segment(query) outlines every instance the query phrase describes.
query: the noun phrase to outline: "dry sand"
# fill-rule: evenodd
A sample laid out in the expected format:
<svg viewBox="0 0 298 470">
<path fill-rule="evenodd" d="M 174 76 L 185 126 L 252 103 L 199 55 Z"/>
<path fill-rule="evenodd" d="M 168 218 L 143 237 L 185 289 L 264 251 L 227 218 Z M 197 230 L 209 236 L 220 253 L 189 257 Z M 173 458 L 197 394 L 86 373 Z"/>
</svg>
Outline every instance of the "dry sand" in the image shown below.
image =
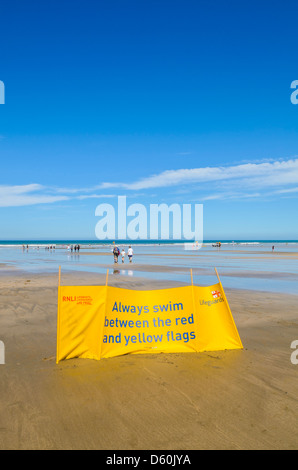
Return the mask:
<svg viewBox="0 0 298 470">
<path fill-rule="evenodd" d="M 78 359 L 55 363 L 56 341 L 57 275 L 36 276 L 8 273 L 0 278 L 0 340 L 4 341 L 6 349 L 6 365 L 0 365 L 0 449 L 91 449 L 124 450 L 261 449 L 298 449 L 297 421 L 298 417 L 297 384 L 298 366 L 291 365 L 291 341 L 298 339 L 297 296 L 230 290 L 226 292 L 245 350 L 239 351 L 158 355 L 130 355 L 98 361 Z M 168 287 L 176 284 L 138 279 L 128 279 L 122 276 L 111 281 L 115 285 L 138 289 Z M 63 284 L 103 284 L 104 276 L 87 274 L 73 275 L 63 275 Z"/>
</svg>

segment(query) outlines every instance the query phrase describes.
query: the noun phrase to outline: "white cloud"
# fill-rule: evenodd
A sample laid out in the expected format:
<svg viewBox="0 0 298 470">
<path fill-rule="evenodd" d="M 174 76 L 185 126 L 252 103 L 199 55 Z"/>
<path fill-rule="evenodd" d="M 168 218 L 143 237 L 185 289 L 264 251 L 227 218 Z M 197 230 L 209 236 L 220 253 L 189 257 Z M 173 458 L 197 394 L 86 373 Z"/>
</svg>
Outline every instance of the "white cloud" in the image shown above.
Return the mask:
<svg viewBox="0 0 298 470">
<path fill-rule="evenodd" d="M 113 194 L 100 193 L 103 188 L 107 189 L 114 188 L 129 190 L 135 192 L 130 196 L 141 196 L 137 191 L 155 188 L 175 188 L 176 192 L 190 191 L 196 194 L 200 193 L 202 200 L 257 198 L 264 196 L 288 194 L 290 196 L 295 197 L 298 191 L 298 157 L 287 160 L 283 160 L 249 163 L 226 166 L 210 167 L 204 167 L 188 169 L 168 170 L 158 174 L 143 178 L 131 183 L 104 183 L 100 185 L 87 188 L 60 188 L 46 187 L 39 184 L 33 184 L 13 186 L 0 185 L 0 207 L 8 207 L 25 206 L 41 204 L 50 204 L 62 201 L 112 198 L 117 196 Z"/>
<path fill-rule="evenodd" d="M 115 195 L 111 195 L 101 194 L 103 195 L 97 194 L 92 194 L 88 195 L 81 195 L 76 197 L 76 199 L 81 200 L 90 199 L 107 198 L 111 198 L 118 197 Z"/>
<path fill-rule="evenodd" d="M 41 204 L 50 204 L 62 201 L 91 199 L 106 198 L 112 198 L 117 196 L 110 194 L 109 195 L 103 194 L 77 194 L 81 192 L 91 192 L 93 188 L 85 189 L 78 189 L 56 188 L 56 189 L 45 187 L 39 184 L 27 184 L 29 185 L 9 186 L 0 186 L 0 207 L 17 207 Z"/>
<path fill-rule="evenodd" d="M 12 186 L 0 186 L 0 207 L 17 207 L 33 205 L 40 204 L 47 204 L 65 200 L 70 199 L 66 196 L 56 196 L 44 194 L 40 191 L 44 191 L 44 187 L 38 184 L 28 184 L 30 185 Z"/>
<path fill-rule="evenodd" d="M 256 198 L 261 197 L 261 193 L 238 193 L 240 192 L 234 193 L 227 193 L 223 192 L 221 193 L 208 195 L 201 198 L 202 201 L 215 200 L 230 199 L 234 199 L 239 199 Z"/>
<path fill-rule="evenodd" d="M 42 186 L 38 184 L 29 184 L 27 185 L 16 186 L 12 186 L 4 185 L 0 186 L 0 197 L 7 195 L 8 193 L 12 195 L 17 195 L 29 193 L 34 191 L 38 191 L 44 188 Z"/>
<path fill-rule="evenodd" d="M 293 160 L 257 163 L 250 163 L 224 167 L 206 167 L 187 169 L 167 170 L 159 174 L 144 178 L 132 183 L 103 183 L 100 188 L 120 188 L 128 190 L 141 190 L 153 188 L 158 188 L 182 185 L 196 184 L 215 183 L 225 189 L 229 183 L 242 189 L 260 189 L 264 188 L 289 185 L 298 183 L 298 159 L 294 158 Z"/>
<path fill-rule="evenodd" d="M 298 193 L 298 187 L 293 187 L 295 188 L 284 189 L 276 191 L 277 194 L 285 194 Z"/>
</svg>

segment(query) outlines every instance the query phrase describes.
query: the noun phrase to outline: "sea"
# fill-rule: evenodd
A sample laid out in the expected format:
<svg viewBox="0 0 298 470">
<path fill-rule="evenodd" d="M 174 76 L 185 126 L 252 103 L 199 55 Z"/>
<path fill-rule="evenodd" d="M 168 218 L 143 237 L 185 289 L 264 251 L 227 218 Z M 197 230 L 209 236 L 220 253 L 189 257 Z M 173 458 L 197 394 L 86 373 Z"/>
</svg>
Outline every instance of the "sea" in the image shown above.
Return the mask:
<svg viewBox="0 0 298 470">
<path fill-rule="evenodd" d="M 73 239 L 59 240 L 51 239 L 53 240 L 27 240 L 0 240 L 0 247 L 10 247 L 8 246 L 17 247 L 21 247 L 24 245 L 45 247 L 50 245 L 60 247 L 62 246 L 79 244 L 82 246 L 90 246 L 94 247 L 111 245 L 115 242 L 108 240 L 77 240 Z M 212 245 L 219 242 L 223 245 L 238 245 L 253 246 L 276 245 L 287 246 L 298 245 L 298 240 L 277 240 L 271 239 L 273 240 L 204 240 L 202 245 Z M 183 245 L 190 242 L 186 240 L 173 240 L 116 240 L 115 243 L 122 246 L 135 245 Z"/>
</svg>

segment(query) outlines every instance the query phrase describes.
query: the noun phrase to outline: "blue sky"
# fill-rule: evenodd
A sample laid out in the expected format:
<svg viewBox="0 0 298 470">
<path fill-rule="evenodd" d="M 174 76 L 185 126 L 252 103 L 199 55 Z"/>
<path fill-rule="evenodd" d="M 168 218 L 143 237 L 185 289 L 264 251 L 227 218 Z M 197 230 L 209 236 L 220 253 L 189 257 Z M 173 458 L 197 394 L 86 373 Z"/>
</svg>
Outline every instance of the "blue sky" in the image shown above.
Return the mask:
<svg viewBox="0 0 298 470">
<path fill-rule="evenodd" d="M 0 147 L 1 169 L 0 192 L 0 239 L 95 238 L 95 208 L 102 202 L 117 204 L 117 195 L 126 195 L 130 203 L 204 203 L 204 239 L 298 239 L 297 199 L 298 195 L 298 106 L 291 104 L 291 83 L 298 79 L 297 60 L 297 2 L 291 1 L 162 1 L 33 1 L 11 0 L 1 2 L 0 57 L 0 79 L 5 83 L 5 105 L 0 105 Z"/>
</svg>

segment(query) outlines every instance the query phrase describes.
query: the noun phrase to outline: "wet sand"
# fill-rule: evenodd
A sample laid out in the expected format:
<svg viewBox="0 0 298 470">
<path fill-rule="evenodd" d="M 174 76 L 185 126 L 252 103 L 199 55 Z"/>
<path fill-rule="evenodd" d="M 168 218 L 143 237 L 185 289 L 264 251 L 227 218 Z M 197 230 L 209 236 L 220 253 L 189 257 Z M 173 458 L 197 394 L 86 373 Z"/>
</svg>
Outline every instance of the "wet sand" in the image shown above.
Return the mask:
<svg viewBox="0 0 298 470">
<path fill-rule="evenodd" d="M 204 253 L 209 253 L 213 255 L 217 254 L 219 256 L 223 257 L 227 254 L 229 258 L 232 253 L 234 255 L 232 259 L 247 259 L 248 254 L 250 259 L 282 259 L 282 258 L 289 259 L 298 259 L 298 252 L 274 251 L 250 251 L 237 249 L 233 250 L 222 249 L 217 249 L 215 250 L 205 250 Z M 196 251 L 193 253 L 154 253 L 154 257 L 189 258 L 193 258 L 195 253 L 195 256 L 199 258 L 201 254 L 201 251 Z M 111 256 L 111 252 L 109 251 L 98 252 L 80 251 L 80 255 L 93 256 Z M 140 251 L 138 254 L 140 256 L 145 256 L 152 257 L 152 253 L 148 253 Z M 239 254 L 241 255 L 245 254 L 247 256 L 238 256 Z"/>
<path fill-rule="evenodd" d="M 297 296 L 226 290 L 227 295 L 245 350 L 207 353 L 144 355 L 130 355 L 97 361 L 78 359 L 55 363 L 57 300 L 57 275 L 28 275 L 11 273 L 0 279 L 0 340 L 5 342 L 6 364 L 0 366 L 0 449 L 90 449 L 123 450 L 260 449 L 298 449 L 296 428 L 298 416 L 297 379 L 298 366 L 291 365 L 290 360 L 292 340 L 298 339 Z M 130 279 L 122 276 L 110 280 L 114 285 L 136 289 L 152 289 L 178 285 L 172 282 L 150 281 L 140 278 Z M 69 274 L 63 276 L 63 284 L 103 284 L 104 276 L 85 273 Z"/>
</svg>

